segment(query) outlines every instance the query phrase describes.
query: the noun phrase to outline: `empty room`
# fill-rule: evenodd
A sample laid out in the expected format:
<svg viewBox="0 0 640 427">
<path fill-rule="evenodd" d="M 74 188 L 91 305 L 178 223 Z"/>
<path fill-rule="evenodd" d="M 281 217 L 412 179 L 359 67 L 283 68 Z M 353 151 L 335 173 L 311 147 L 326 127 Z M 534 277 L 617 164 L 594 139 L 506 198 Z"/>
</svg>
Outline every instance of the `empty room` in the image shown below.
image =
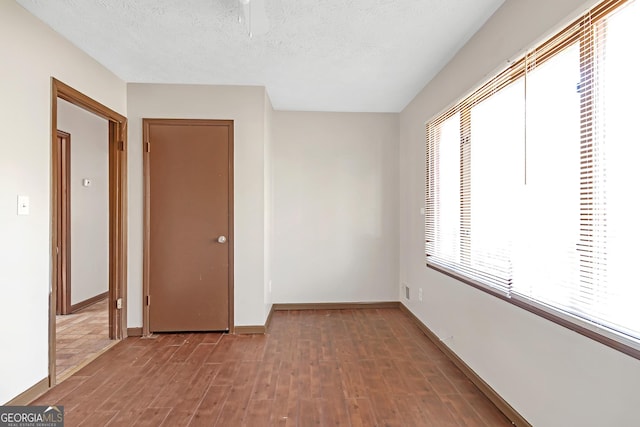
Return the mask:
<svg viewBox="0 0 640 427">
<path fill-rule="evenodd" d="M 0 426 L 28 411 L 58 411 L 66 425 L 153 426 L 629 426 L 640 425 L 640 281 L 634 267 L 640 254 L 634 174 L 640 141 L 634 125 L 640 115 L 637 48 L 640 41 L 640 0 L 186 0 L 77 1 L 0 0 L 0 119 L 3 126 L 0 161 L 0 288 L 5 306 L 0 315 Z"/>
</svg>

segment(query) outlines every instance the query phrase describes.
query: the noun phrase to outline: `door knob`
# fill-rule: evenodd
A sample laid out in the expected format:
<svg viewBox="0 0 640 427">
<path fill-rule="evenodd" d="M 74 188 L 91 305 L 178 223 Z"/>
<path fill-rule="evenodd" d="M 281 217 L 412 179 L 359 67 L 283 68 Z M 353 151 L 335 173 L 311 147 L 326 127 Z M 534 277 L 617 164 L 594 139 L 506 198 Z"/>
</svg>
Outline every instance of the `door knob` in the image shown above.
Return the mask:
<svg viewBox="0 0 640 427">
<path fill-rule="evenodd" d="M 217 242 L 220 243 L 225 243 L 227 240 L 225 236 L 220 236 L 217 238 Z"/>
</svg>

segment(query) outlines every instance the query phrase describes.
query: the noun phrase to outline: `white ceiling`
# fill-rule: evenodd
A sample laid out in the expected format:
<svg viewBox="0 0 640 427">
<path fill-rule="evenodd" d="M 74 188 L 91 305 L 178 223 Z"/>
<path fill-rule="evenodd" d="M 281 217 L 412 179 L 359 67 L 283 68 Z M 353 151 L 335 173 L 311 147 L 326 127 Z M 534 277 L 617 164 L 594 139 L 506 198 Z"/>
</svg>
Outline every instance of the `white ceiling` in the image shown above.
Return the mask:
<svg viewBox="0 0 640 427">
<path fill-rule="evenodd" d="M 400 112 L 505 0 L 264 0 L 270 28 L 266 34 L 249 37 L 246 26 L 238 22 L 240 7 L 238 0 L 16 0 L 21 5 L 127 82 L 266 86 L 275 109 L 284 110 L 386 112 Z"/>
</svg>

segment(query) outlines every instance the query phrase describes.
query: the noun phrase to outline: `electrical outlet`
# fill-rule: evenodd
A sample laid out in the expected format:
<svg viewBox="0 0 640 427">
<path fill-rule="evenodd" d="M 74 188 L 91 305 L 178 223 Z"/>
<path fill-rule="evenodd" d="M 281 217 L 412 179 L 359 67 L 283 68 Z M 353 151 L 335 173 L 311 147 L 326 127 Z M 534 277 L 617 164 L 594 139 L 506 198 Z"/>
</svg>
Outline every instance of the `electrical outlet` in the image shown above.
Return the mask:
<svg viewBox="0 0 640 427">
<path fill-rule="evenodd" d="M 405 287 L 405 297 L 408 301 L 410 298 L 410 290 L 408 286 L 406 284 Z"/>
<path fill-rule="evenodd" d="M 422 301 L 423 299 L 423 292 L 422 288 L 419 288 L 418 293 L 418 297 L 419 301 Z"/>
<path fill-rule="evenodd" d="M 446 335 L 442 338 L 439 338 L 440 341 L 448 345 L 450 345 L 454 343 L 454 336 L 452 335 L 444 334 Z"/>
<path fill-rule="evenodd" d="M 30 205 L 29 197 L 27 196 L 19 195 L 17 199 L 17 214 L 20 215 L 29 215 Z"/>
</svg>

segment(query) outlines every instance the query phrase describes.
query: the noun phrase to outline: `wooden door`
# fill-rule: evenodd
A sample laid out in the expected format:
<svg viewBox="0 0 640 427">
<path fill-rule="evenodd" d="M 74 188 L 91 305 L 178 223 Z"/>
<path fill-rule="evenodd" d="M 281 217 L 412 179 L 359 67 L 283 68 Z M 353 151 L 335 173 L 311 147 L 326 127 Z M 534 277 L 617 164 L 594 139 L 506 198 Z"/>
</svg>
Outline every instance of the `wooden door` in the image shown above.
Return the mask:
<svg viewBox="0 0 640 427">
<path fill-rule="evenodd" d="M 233 171 L 233 122 L 210 120 L 177 120 L 145 119 L 143 123 L 145 155 L 145 229 L 146 299 L 148 323 L 148 332 L 229 330 L 232 324 L 232 289 Z"/>
</svg>

